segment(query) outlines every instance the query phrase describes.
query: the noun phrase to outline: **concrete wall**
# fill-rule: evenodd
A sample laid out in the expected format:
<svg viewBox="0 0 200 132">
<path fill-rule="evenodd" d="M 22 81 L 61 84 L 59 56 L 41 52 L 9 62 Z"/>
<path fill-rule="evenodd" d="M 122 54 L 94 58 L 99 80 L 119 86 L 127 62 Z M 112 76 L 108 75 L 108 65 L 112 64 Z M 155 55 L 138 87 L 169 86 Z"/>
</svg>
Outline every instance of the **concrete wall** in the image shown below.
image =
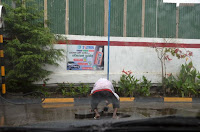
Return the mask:
<svg viewBox="0 0 200 132">
<path fill-rule="evenodd" d="M 111 37 L 110 56 L 110 80 L 118 81 L 122 74 L 122 70 L 131 70 L 135 76 L 139 79 L 144 75 L 154 83 L 158 83 L 161 82 L 161 65 L 159 60 L 157 57 L 157 53 L 155 52 L 155 48 L 151 47 L 152 44 L 159 43 L 164 44 L 167 40 L 168 44 L 175 44 L 176 42 L 176 46 L 184 47 L 182 44 L 189 44 L 185 46 L 187 48 L 182 48 L 183 51 L 188 50 L 193 51 L 193 57 L 191 57 L 195 67 L 200 71 L 200 40 L 194 39 L 179 39 L 145 38 L 121 37 Z M 68 44 L 55 44 L 55 48 L 60 48 L 65 50 L 65 56 L 62 61 L 60 61 L 58 67 L 51 66 L 47 66 L 46 68 L 53 71 L 53 75 L 49 76 L 50 80 L 49 79 L 48 83 L 63 83 L 61 82 L 78 83 L 82 82 L 85 83 L 93 83 L 102 77 L 107 77 L 107 46 L 104 46 L 105 51 L 104 56 L 104 70 L 100 71 L 81 71 L 79 70 L 75 71 L 67 70 L 67 58 Z M 166 61 L 167 73 L 171 73 L 176 74 L 179 72 L 180 66 L 186 62 L 186 59 L 179 59 L 171 57 L 173 61 Z M 89 41 L 100 41 L 106 43 L 107 37 L 86 36 L 68 35 L 67 38 L 69 40 L 80 40 L 87 43 Z M 130 46 L 131 43 L 126 44 L 126 42 L 130 42 L 134 43 L 139 42 L 143 43 L 148 42 L 146 46 L 145 45 L 139 46 Z M 125 44 L 121 46 L 118 46 L 118 43 L 113 44 L 112 42 L 121 42 Z M 198 48 L 192 48 L 196 46 Z M 189 59 L 187 62 L 191 61 Z"/>
</svg>

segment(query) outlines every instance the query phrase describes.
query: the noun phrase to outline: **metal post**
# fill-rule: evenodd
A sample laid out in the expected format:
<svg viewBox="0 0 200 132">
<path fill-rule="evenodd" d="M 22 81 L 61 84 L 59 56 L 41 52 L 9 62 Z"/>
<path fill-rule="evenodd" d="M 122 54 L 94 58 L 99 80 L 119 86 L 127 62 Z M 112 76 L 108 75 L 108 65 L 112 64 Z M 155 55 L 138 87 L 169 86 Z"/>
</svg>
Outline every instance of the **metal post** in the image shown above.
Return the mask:
<svg viewBox="0 0 200 132">
<path fill-rule="evenodd" d="M 84 14 L 84 36 L 86 33 L 86 0 L 84 0 L 84 12 L 83 10 Z"/>
<path fill-rule="evenodd" d="M 179 24 L 179 7 L 176 7 L 176 38 L 178 38 Z"/>
<path fill-rule="evenodd" d="M 123 37 L 126 37 L 127 31 L 126 25 L 127 23 L 127 0 L 124 0 L 124 12 L 123 25 Z"/>
<path fill-rule="evenodd" d="M 47 27 L 48 26 L 47 23 L 48 18 L 47 13 L 47 0 L 44 0 L 44 27 Z"/>
<path fill-rule="evenodd" d="M 6 94 L 6 90 L 5 77 L 5 73 L 4 58 L 3 43 L 3 33 L 4 25 L 4 21 L 2 21 L 0 23 L 0 65 L 1 69 L 2 83 L 2 95 L 5 95 Z M 0 16 L 1 20 L 3 20 L 3 17 L 2 19 L 4 12 L 5 14 L 5 10 L 3 6 L 1 4 L 0 7 Z"/>
<path fill-rule="evenodd" d="M 107 78 L 109 81 L 109 62 L 110 48 L 110 14 L 111 4 L 111 0 L 109 0 L 109 4 L 108 15 L 109 13 L 108 18 L 108 59 L 107 72 Z"/>
<path fill-rule="evenodd" d="M 108 0 L 104 0 L 104 36 L 107 36 L 108 34 Z"/>
<path fill-rule="evenodd" d="M 69 33 L 69 0 L 66 0 L 66 9 L 65 22 L 65 34 L 68 35 Z"/>
<path fill-rule="evenodd" d="M 157 0 L 156 5 L 156 39 L 158 35 L 158 0 Z"/>
<path fill-rule="evenodd" d="M 144 37 L 144 33 L 145 19 L 145 0 L 142 0 L 142 22 L 141 33 L 141 37 Z"/>
<path fill-rule="evenodd" d="M 2 94 L 6 94 L 6 90 L 5 79 L 5 73 L 4 58 L 3 43 L 3 38 L 2 31 L 0 31 L 0 51 L 1 65 L 1 69 L 2 83 Z"/>
</svg>

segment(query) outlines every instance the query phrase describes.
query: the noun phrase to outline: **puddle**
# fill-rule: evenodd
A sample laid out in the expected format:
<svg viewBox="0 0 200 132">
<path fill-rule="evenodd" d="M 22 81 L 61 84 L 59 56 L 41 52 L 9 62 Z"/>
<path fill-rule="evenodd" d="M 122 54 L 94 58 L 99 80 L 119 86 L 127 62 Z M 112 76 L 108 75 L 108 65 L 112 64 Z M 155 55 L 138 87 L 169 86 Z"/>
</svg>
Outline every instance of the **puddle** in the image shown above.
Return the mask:
<svg viewBox="0 0 200 132">
<path fill-rule="evenodd" d="M 178 109 L 177 111 L 177 109 L 169 108 L 160 109 L 146 108 L 136 108 L 136 111 L 146 117 L 160 116 L 171 115 L 177 114 Z"/>
<path fill-rule="evenodd" d="M 47 105 L 1 105 L 0 108 L 0 126 L 17 126 L 36 123 L 54 121 L 77 121 L 83 119 L 90 120 L 94 118 L 94 114 L 90 111 L 90 105 L 79 106 L 75 106 L 70 104 L 49 104 Z M 188 111 L 184 109 L 162 108 L 141 108 L 128 104 L 124 104 L 119 110 L 117 115 L 121 118 L 126 118 L 130 117 L 135 119 L 136 117 L 147 118 L 162 116 L 179 114 L 187 115 L 195 112 L 191 111 Z M 109 107 L 109 109 L 107 113 L 101 113 L 101 119 L 112 118 L 112 107 Z M 200 115 L 200 113 L 197 109 L 193 109 L 191 110 L 196 110 L 196 114 Z M 102 110 L 101 106 L 98 111 Z"/>
<path fill-rule="evenodd" d="M 4 105 L 0 106 L 0 126 L 17 126 L 35 123 L 52 121 L 67 120 L 73 120 L 74 118 L 75 108 L 74 110 L 71 106 L 69 107 L 65 106 L 67 107 L 56 108 L 58 107 L 53 108 L 51 107 L 45 108 L 44 109 L 42 105 L 11 105 L 3 106 Z"/>
</svg>

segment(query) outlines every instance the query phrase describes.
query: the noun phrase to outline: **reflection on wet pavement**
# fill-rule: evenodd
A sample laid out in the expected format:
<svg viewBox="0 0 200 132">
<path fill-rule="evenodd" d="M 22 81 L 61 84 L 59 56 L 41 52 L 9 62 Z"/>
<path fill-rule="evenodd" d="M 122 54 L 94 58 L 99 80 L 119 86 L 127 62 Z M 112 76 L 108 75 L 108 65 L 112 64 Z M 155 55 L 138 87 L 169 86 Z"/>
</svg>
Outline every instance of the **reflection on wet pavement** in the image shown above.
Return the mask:
<svg viewBox="0 0 200 132">
<path fill-rule="evenodd" d="M 90 112 L 90 105 L 79 105 L 75 106 L 72 102 L 68 104 L 44 104 L 22 105 L 12 105 L 8 104 L 0 105 L 0 126 L 20 126 L 30 124 L 53 121 L 77 121 L 81 119 L 75 119 L 75 113 L 84 113 L 86 114 Z M 118 112 L 121 113 L 128 115 L 135 119 L 138 118 L 143 119 L 141 118 L 157 117 L 169 115 L 174 115 L 195 116 L 200 115 L 200 104 L 198 103 L 194 104 L 188 103 L 136 103 L 131 102 L 127 103 L 121 103 L 120 108 Z M 109 106 L 109 108 L 108 112 L 112 114 L 112 106 Z M 100 104 L 99 109 L 100 112 L 102 110 L 104 106 Z"/>
<path fill-rule="evenodd" d="M 54 108 L 67 107 L 73 107 L 75 105 L 73 104 L 43 104 L 42 107 L 45 108 Z"/>
<path fill-rule="evenodd" d="M 93 119 L 95 117 L 95 113 L 91 112 L 87 112 L 89 113 L 75 113 L 75 119 Z M 112 118 L 113 114 L 112 112 L 106 112 L 102 111 L 100 112 L 99 112 L 101 120 L 102 119 Z M 117 113 L 117 116 L 120 118 L 126 118 L 131 116 L 132 115 L 121 113 Z"/>
<path fill-rule="evenodd" d="M 0 126 L 4 126 L 5 124 L 5 117 L 3 116 L 1 116 L 0 121 Z"/>
<path fill-rule="evenodd" d="M 71 108 L 73 107 L 66 107 L 66 104 L 63 104 L 63 107 L 57 108 L 58 107 L 50 108 L 43 108 L 42 105 L 19 105 L 15 106 L 13 105 L 1 106 L 0 115 L 0 117 L 4 117 L 5 118 L 4 123 L 0 123 L 1 124 L 2 124 L 1 126 L 5 125 L 8 126 L 17 126 L 25 124 L 33 123 L 37 122 L 46 121 L 65 120 L 74 119 L 74 109 Z"/>
<path fill-rule="evenodd" d="M 159 116 L 164 115 L 175 115 L 177 113 L 177 109 L 168 108 L 160 109 L 146 108 L 136 108 L 137 112 L 140 113 L 146 117 L 151 117 L 161 115 Z"/>
</svg>

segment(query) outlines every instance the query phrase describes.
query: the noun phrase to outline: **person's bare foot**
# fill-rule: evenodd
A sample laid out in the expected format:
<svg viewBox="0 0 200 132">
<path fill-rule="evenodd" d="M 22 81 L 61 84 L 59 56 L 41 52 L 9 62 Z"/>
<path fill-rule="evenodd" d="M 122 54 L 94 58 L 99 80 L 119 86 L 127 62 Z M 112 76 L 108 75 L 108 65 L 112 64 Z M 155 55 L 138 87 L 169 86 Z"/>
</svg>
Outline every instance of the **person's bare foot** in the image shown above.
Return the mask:
<svg viewBox="0 0 200 132">
<path fill-rule="evenodd" d="M 111 117 L 114 119 L 120 119 L 118 118 L 120 117 L 116 116 Z"/>
<path fill-rule="evenodd" d="M 95 114 L 94 120 L 95 119 L 99 119 L 100 117 L 100 115 L 99 114 Z"/>
<path fill-rule="evenodd" d="M 119 119 L 118 115 L 117 117 L 117 112 L 118 108 L 114 108 L 113 115 L 113 117 L 111 118 L 115 119 Z"/>
<path fill-rule="evenodd" d="M 97 109 L 94 109 L 95 115 L 94 119 L 96 119 L 100 118 L 100 114 L 99 114 Z"/>
</svg>

